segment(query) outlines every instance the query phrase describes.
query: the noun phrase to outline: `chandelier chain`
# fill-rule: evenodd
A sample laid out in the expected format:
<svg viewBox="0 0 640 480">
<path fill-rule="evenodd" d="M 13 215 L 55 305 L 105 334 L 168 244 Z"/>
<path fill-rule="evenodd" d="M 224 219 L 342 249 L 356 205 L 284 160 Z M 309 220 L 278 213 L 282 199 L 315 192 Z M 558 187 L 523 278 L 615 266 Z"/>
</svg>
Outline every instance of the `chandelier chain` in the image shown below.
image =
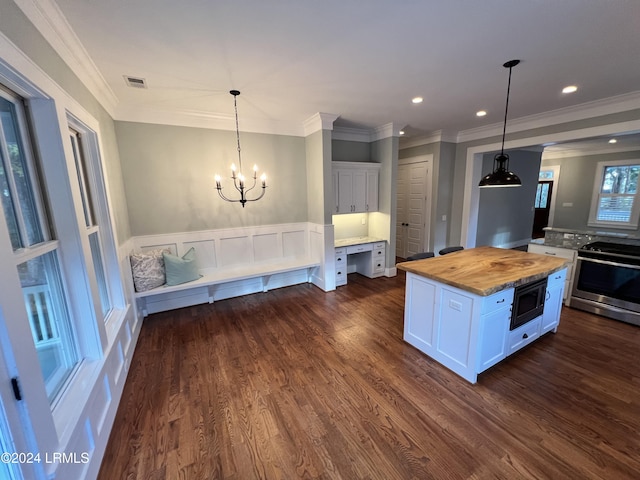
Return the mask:
<svg viewBox="0 0 640 480">
<path fill-rule="evenodd" d="M 236 126 L 237 146 L 238 155 L 239 167 L 239 172 L 242 173 L 241 146 L 240 148 L 239 126 L 238 118 L 237 101 L 237 95 L 234 95 L 234 99 L 235 121 Z"/>
</svg>

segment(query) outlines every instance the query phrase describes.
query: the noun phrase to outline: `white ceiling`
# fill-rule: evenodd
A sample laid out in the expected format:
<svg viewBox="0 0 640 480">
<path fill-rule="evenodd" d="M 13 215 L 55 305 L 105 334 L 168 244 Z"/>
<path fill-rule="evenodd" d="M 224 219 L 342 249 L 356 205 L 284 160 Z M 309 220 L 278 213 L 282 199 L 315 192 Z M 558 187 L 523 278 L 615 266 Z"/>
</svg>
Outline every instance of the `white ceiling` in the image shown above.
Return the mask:
<svg viewBox="0 0 640 480">
<path fill-rule="evenodd" d="M 54 0 L 117 100 L 115 118 L 154 112 L 189 114 L 200 118 L 232 119 L 233 99 L 227 91 L 238 88 L 242 93 L 238 100 L 240 128 L 254 122 L 274 125 L 301 124 L 318 112 L 340 115 L 335 126 L 370 129 L 393 123 L 414 136 L 441 132 L 451 134 L 503 122 L 508 74 L 502 63 L 514 58 L 523 60 L 513 71 L 508 119 L 520 118 L 640 91 L 640 0 L 540 0 L 518 1 L 492 0 L 250 0 L 221 1 L 203 0 L 114 0 L 108 1 Z M 123 75 L 145 78 L 149 89 L 134 89 L 126 86 Z M 562 95 L 559 90 L 572 83 L 580 89 L 572 95 Z M 424 96 L 422 105 L 411 104 L 412 96 Z M 489 113 L 484 119 L 474 116 L 482 108 Z M 55 7 L 53 0 L 31 0 Z"/>
</svg>

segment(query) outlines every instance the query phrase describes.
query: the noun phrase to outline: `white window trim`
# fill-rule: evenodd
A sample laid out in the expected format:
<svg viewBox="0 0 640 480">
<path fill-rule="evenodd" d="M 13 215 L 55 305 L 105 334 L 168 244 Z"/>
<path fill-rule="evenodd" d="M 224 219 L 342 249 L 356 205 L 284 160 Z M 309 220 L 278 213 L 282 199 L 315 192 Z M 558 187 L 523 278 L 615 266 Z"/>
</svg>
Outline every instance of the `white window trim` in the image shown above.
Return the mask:
<svg viewBox="0 0 640 480">
<path fill-rule="evenodd" d="M 602 161 L 597 164 L 591 200 L 590 211 L 588 221 L 589 226 L 634 230 L 638 228 L 640 216 L 640 188 L 636 194 L 629 222 L 601 221 L 597 220 L 598 205 L 605 167 L 612 166 L 640 165 L 640 159 L 627 159 L 629 160 L 607 161 Z"/>
<path fill-rule="evenodd" d="M 115 234 L 115 227 L 108 190 L 107 179 L 102 160 L 100 139 L 94 126 L 68 111 L 67 118 L 68 126 L 79 133 L 83 141 L 81 146 L 86 164 L 85 179 L 88 183 L 93 210 L 93 222 L 99 226 L 99 239 L 103 256 L 102 260 L 109 289 L 112 309 L 108 316 L 104 319 L 106 325 L 115 322 L 117 326 L 124 317 L 122 313 L 126 307 L 126 303 L 120 270 Z M 88 236 L 94 229 L 90 228 L 86 232 Z"/>
</svg>

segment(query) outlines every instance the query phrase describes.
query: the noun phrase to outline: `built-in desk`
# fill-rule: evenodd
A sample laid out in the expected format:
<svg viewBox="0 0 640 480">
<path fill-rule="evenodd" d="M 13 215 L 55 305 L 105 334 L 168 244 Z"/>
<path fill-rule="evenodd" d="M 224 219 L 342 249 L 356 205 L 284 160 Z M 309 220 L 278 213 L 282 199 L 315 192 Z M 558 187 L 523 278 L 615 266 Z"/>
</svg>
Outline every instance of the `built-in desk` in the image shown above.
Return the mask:
<svg viewBox="0 0 640 480">
<path fill-rule="evenodd" d="M 361 274 L 370 278 L 375 278 L 384 275 L 385 269 L 386 241 L 373 237 L 351 237 L 353 238 L 339 239 L 334 241 L 335 249 L 336 286 L 346 285 L 347 281 L 347 274 L 356 272 Z"/>
</svg>

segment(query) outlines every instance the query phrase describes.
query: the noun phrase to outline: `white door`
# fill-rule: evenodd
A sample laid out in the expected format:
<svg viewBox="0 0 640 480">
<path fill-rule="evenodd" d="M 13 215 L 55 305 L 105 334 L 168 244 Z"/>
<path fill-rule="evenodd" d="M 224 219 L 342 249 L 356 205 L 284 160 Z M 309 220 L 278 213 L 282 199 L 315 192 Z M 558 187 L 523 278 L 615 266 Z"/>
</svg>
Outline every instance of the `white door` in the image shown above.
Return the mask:
<svg viewBox="0 0 640 480">
<path fill-rule="evenodd" d="M 408 181 L 408 165 L 399 165 L 397 177 L 396 198 L 397 202 L 396 211 L 396 257 L 407 258 L 406 249 L 406 235 L 407 233 L 406 228 L 408 224 L 408 214 L 407 210 L 408 200 L 407 200 L 409 188 Z"/>
<path fill-rule="evenodd" d="M 396 227 L 396 256 L 404 258 L 427 250 L 428 236 L 429 210 L 427 206 L 430 202 L 430 180 L 431 176 L 430 167 L 430 161 L 424 160 L 403 164 L 398 167 Z"/>
</svg>

